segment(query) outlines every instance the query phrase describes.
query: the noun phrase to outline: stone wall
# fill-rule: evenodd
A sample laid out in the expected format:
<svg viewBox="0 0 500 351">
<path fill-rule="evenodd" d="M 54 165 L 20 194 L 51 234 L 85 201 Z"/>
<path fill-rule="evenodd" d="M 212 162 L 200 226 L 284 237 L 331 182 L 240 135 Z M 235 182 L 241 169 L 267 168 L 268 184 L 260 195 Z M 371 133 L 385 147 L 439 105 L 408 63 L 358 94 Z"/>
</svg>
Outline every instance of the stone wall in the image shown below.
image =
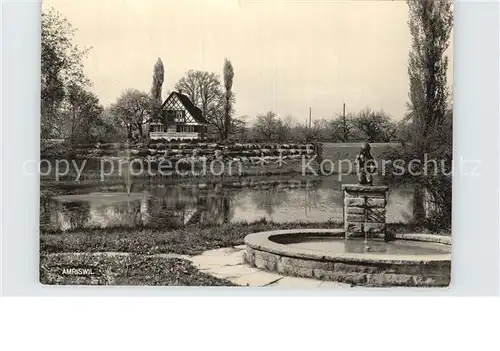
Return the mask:
<svg viewBox="0 0 500 351">
<path fill-rule="evenodd" d="M 373 259 L 357 260 L 345 259 L 315 260 L 299 257 L 288 257 L 265 251 L 260 250 L 247 246 L 244 258 L 246 263 L 253 267 L 290 276 L 309 278 L 345 283 L 353 285 L 380 287 L 394 286 L 421 287 L 444 287 L 449 286 L 451 278 L 451 261 L 404 261 L 382 262 Z"/>
<path fill-rule="evenodd" d="M 386 231 L 386 214 L 387 196 L 388 186 L 348 185 L 346 184 L 342 186 L 344 199 L 344 227 L 346 238 L 353 237 L 370 237 L 373 235 L 385 235 Z"/>
<path fill-rule="evenodd" d="M 289 229 L 255 233 L 247 235 L 244 240 L 246 247 L 244 258 L 246 263 L 253 267 L 285 275 L 339 282 L 355 285 L 380 287 L 391 286 L 444 287 L 449 285 L 451 277 L 451 248 L 442 249 L 443 254 L 427 255 L 407 255 L 403 256 L 380 253 L 365 253 L 361 255 L 357 252 L 329 251 L 325 246 L 325 251 L 304 249 L 291 245 L 283 244 L 289 242 L 298 242 L 302 239 L 323 237 L 343 242 L 344 233 L 343 229 Z M 442 245 L 451 245 L 451 237 L 426 234 L 395 234 L 394 237 L 399 240 L 435 242 L 438 248 Z M 349 246 L 349 240 L 344 243 Z"/>
</svg>

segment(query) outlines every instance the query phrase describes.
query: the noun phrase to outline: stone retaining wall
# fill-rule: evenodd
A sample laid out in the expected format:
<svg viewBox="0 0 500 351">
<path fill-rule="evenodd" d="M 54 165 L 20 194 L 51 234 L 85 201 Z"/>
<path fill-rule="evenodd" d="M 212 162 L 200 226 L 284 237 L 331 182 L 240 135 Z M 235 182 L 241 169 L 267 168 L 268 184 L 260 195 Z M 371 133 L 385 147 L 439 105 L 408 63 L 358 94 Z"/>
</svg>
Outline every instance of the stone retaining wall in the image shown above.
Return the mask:
<svg viewBox="0 0 500 351">
<path fill-rule="evenodd" d="M 260 250 L 247 246 L 245 254 L 245 261 L 253 267 L 290 276 L 319 279 L 320 280 L 333 281 L 355 285 L 379 287 L 394 286 L 429 287 L 447 287 L 450 283 L 451 261 L 425 261 L 403 262 L 399 261 L 389 262 L 378 262 L 374 260 L 361 261 L 357 260 L 350 261 L 345 259 L 329 260 L 320 259 L 314 260 L 297 257 L 288 257 Z"/>
<path fill-rule="evenodd" d="M 395 286 L 430 287 L 445 287 L 450 284 L 451 276 L 451 254 L 447 253 L 434 255 L 403 255 L 331 253 L 298 248 L 290 245 L 280 244 L 280 240 L 290 241 L 289 236 L 299 236 L 305 240 L 310 236 L 315 237 L 321 236 L 343 240 L 344 234 L 343 230 L 335 229 L 293 229 L 264 232 L 251 234 L 245 237 L 246 250 L 244 258 L 246 263 L 253 267 L 272 272 L 276 272 L 285 275 L 345 283 L 355 285 L 378 287 Z M 415 233 L 413 234 L 395 234 L 396 239 L 417 241 L 434 242 L 438 245 L 451 245 L 451 237 Z"/>
</svg>

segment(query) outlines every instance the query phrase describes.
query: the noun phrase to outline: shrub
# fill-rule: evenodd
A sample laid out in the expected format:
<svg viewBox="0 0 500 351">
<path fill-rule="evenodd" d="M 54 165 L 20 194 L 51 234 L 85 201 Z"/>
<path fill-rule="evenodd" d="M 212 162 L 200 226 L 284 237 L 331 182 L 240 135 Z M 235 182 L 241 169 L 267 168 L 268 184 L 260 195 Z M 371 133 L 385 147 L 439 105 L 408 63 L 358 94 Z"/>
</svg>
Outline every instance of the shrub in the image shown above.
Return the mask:
<svg viewBox="0 0 500 351">
<path fill-rule="evenodd" d="M 150 153 L 149 149 L 140 149 L 136 155 L 140 157 L 144 157 L 149 155 Z"/>
<path fill-rule="evenodd" d="M 432 231 L 451 230 L 452 198 L 452 118 L 451 113 L 440 126 L 435 127 L 422 143 L 422 151 L 412 145 L 405 145 L 398 148 L 386 148 L 382 153 L 382 159 L 388 161 L 401 160 L 406 167 L 402 175 L 396 170 L 393 163 L 387 165 L 383 177 L 385 181 L 396 186 L 403 184 L 412 184 L 416 186 L 415 202 L 423 204 L 425 212 L 425 218 L 418 218 L 418 209 L 415 219 L 428 227 Z M 410 173 L 407 165 L 412 160 L 418 160 L 421 164 L 414 162 Z"/>
</svg>

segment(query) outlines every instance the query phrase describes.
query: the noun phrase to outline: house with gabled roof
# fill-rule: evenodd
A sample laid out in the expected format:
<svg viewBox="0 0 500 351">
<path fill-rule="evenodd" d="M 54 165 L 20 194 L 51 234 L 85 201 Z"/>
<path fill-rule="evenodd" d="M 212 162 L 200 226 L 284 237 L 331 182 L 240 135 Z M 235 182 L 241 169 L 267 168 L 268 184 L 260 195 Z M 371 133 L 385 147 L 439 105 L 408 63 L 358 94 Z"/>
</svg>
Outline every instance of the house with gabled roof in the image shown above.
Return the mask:
<svg viewBox="0 0 500 351">
<path fill-rule="evenodd" d="M 150 123 L 150 130 L 149 135 L 151 139 L 164 139 L 168 140 L 175 139 L 203 139 L 205 137 L 209 123 L 205 119 L 200 109 L 193 104 L 189 97 L 179 92 L 173 91 L 164 102 L 160 109 L 160 119 Z"/>
</svg>

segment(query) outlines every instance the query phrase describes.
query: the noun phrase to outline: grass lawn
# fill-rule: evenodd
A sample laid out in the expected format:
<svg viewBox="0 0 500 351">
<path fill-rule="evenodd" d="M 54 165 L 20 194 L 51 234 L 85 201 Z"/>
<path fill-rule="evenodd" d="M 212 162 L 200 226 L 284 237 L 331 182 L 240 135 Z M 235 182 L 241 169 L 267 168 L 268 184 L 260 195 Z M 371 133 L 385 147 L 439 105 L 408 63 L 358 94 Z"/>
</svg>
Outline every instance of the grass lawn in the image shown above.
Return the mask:
<svg viewBox="0 0 500 351">
<path fill-rule="evenodd" d="M 317 227 L 317 224 L 295 224 L 285 225 L 263 222 L 249 224 L 245 223 L 206 227 L 190 226 L 179 229 L 162 230 L 145 228 L 141 229 L 121 228 L 81 230 L 61 233 L 42 232 L 40 242 L 40 281 L 44 284 L 83 285 L 153 285 L 176 286 L 233 286 L 231 282 L 210 276 L 199 271 L 187 260 L 178 258 L 170 258 L 151 256 L 155 254 L 173 254 L 196 255 L 210 249 L 240 245 L 248 233 L 274 229 Z M 89 275 L 64 275 L 64 268 L 92 269 L 95 274 Z M 340 224 L 326 223 L 323 227 L 336 227 Z"/>
<path fill-rule="evenodd" d="M 71 253 L 64 254 L 42 255 L 40 259 L 40 280 L 42 284 L 81 285 L 106 285 L 153 286 L 157 285 L 168 286 L 234 286 L 231 282 L 213 277 L 199 271 L 187 260 L 176 258 L 166 258 L 144 255 L 126 255 L 86 254 L 80 255 Z M 73 274 L 68 275 L 63 272 L 72 268 L 91 270 L 92 274 L 77 275 Z"/>
<path fill-rule="evenodd" d="M 166 230 L 145 228 L 141 229 L 123 228 L 99 229 L 84 229 L 70 232 L 58 233 L 41 233 L 40 249 L 42 253 L 93 252 L 121 252 L 139 254 L 148 254 L 171 253 L 187 255 L 197 255 L 207 250 L 244 244 L 243 240 L 246 235 L 255 232 L 280 229 L 305 228 L 339 228 L 341 223 L 328 222 L 320 224 L 314 223 L 300 223 L 280 224 L 262 221 L 253 223 L 226 224 L 218 226 L 188 226 L 176 229 L 170 229 Z"/>
<path fill-rule="evenodd" d="M 337 166 L 336 162 L 343 161 L 339 166 L 340 167 L 333 170 L 337 173 L 341 172 L 344 174 L 355 169 L 353 164 L 358 153 L 359 153 L 363 143 L 323 143 L 323 150 L 322 155 L 323 159 L 327 159 L 333 161 L 336 167 Z M 397 143 L 370 143 L 372 154 L 376 160 L 381 160 L 381 155 L 389 148 L 396 148 L 401 146 Z M 352 170 L 349 167 L 348 160 L 351 161 Z"/>
</svg>

